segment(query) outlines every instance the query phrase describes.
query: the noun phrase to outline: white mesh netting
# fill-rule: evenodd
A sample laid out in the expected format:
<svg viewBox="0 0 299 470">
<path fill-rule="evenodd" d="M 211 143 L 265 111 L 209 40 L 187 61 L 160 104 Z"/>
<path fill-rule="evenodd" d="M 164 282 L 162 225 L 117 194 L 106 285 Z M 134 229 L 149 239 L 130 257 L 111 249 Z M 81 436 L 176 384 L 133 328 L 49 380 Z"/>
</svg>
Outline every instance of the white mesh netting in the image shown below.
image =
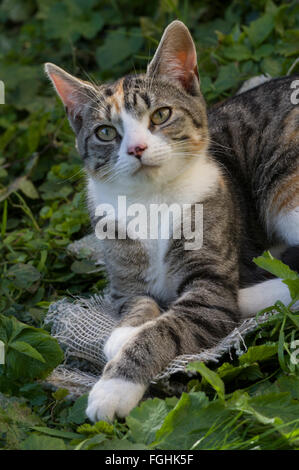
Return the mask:
<svg viewBox="0 0 299 470">
<path fill-rule="evenodd" d="M 87 298 L 63 299 L 52 304 L 44 322 L 51 325 L 51 333 L 58 341 L 65 351 L 65 362 L 56 368 L 48 378 L 47 382 L 57 387 L 67 388 L 72 395 L 77 396 L 87 392 L 99 378 L 106 361 L 103 351 L 104 343 L 117 323 L 115 312 L 109 298 L 109 294 L 107 291 L 103 296 L 94 295 Z M 217 362 L 223 354 L 234 349 L 240 354 L 246 349 L 243 339 L 246 335 L 254 330 L 258 324 L 255 318 L 245 319 L 239 327 L 235 329 L 216 346 L 195 355 L 183 355 L 176 358 L 154 379 L 153 383 L 165 383 L 165 388 L 170 376 L 178 372 L 184 372 L 187 364 L 192 361 Z M 88 258 L 94 261 L 96 265 L 104 265 L 98 250 L 97 241 L 94 236 L 89 235 L 83 239 L 69 246 L 69 251 L 76 255 L 83 250 L 88 254 Z M 263 322 L 268 318 L 264 316 L 259 318 L 258 323 Z"/>
</svg>

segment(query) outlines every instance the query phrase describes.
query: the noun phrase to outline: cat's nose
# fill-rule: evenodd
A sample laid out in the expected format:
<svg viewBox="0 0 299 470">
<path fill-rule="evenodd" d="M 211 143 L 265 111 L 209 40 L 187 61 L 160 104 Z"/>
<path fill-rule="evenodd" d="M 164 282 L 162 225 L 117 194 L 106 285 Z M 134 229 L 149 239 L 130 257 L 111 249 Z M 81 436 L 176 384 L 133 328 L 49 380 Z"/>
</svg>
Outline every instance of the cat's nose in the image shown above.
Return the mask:
<svg viewBox="0 0 299 470">
<path fill-rule="evenodd" d="M 135 158 L 140 158 L 142 157 L 142 153 L 147 149 L 147 145 L 145 144 L 139 144 L 136 146 L 132 146 L 128 147 L 127 152 L 128 154 L 137 157 Z"/>
</svg>

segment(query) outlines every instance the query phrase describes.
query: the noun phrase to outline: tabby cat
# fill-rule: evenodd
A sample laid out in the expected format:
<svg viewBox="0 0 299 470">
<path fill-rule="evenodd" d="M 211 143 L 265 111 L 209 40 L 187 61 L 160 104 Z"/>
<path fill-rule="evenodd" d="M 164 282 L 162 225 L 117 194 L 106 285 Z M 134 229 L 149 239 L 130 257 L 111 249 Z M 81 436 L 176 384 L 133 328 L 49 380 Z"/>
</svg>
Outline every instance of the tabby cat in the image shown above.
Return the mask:
<svg viewBox="0 0 299 470">
<path fill-rule="evenodd" d="M 108 362 L 101 377 L 89 394 L 87 414 L 91 420 L 112 420 L 115 416 L 124 417 L 139 402 L 152 379 L 177 355 L 197 353 L 214 345 L 234 328 L 242 316 L 252 314 L 279 299 L 288 303 L 288 288 L 278 279 L 266 279 L 251 260 L 279 240 L 289 247 L 299 245 L 299 174 L 298 170 L 299 108 L 291 102 L 293 77 L 275 79 L 228 100 L 207 111 L 200 89 L 196 52 L 190 33 L 183 23 L 174 20 L 166 29 L 145 75 L 127 76 L 113 83 L 97 85 L 75 78 L 53 64 L 46 64 L 46 70 L 65 106 L 70 123 L 76 135 L 76 145 L 83 159 L 88 180 L 88 198 L 92 221 L 96 224 L 95 209 L 99 204 L 111 204 L 116 208 L 118 195 L 126 196 L 128 204 L 139 203 L 147 207 L 151 204 L 203 204 L 203 244 L 199 250 L 184 249 L 184 239 L 135 239 L 118 237 L 101 241 L 113 298 L 119 314 L 120 322 L 106 343 L 105 350 Z"/>
</svg>

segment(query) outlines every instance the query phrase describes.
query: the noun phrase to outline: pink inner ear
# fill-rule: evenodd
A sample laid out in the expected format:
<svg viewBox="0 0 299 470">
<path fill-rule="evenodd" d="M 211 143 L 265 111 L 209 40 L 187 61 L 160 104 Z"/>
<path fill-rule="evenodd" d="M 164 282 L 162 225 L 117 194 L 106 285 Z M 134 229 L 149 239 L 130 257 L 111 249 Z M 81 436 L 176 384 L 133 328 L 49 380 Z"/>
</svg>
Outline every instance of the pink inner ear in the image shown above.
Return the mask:
<svg viewBox="0 0 299 470">
<path fill-rule="evenodd" d="M 177 57 L 184 67 L 187 62 L 187 57 L 188 59 L 186 51 L 182 51 L 177 53 Z"/>
<path fill-rule="evenodd" d="M 74 91 L 74 87 L 73 86 L 69 84 L 67 80 L 60 77 L 59 75 L 53 73 L 52 72 L 51 77 L 55 85 L 55 87 L 61 99 L 66 107 L 69 108 L 73 107 L 75 103 L 74 104 L 74 99 L 73 95 Z"/>
<path fill-rule="evenodd" d="M 176 68 L 178 72 L 179 78 L 182 82 L 186 87 L 192 79 L 194 73 L 198 77 L 197 65 L 196 54 L 192 51 L 187 52 L 185 51 L 180 51 L 176 53 L 176 64 L 177 64 Z"/>
</svg>

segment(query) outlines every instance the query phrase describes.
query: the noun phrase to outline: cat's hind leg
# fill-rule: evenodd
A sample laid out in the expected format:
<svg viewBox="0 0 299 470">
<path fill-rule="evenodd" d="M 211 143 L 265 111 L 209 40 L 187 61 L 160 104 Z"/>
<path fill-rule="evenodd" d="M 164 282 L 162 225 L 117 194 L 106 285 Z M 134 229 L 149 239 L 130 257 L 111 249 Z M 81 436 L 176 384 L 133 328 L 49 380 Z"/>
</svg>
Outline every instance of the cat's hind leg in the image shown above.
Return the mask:
<svg viewBox="0 0 299 470">
<path fill-rule="evenodd" d="M 289 265 L 292 269 L 299 272 L 299 167 L 295 167 L 297 168 L 292 172 L 279 183 L 276 186 L 270 195 L 268 203 L 265 207 L 266 217 L 266 222 L 269 235 L 279 240 L 289 247 L 281 256 L 282 261 Z M 245 288 L 239 290 L 239 306 L 242 318 L 253 316 L 261 310 L 275 304 L 279 300 L 288 305 L 291 301 L 290 293 L 287 286 L 283 283 L 281 279 L 273 279 Z M 294 308 L 299 306 L 297 302 Z"/>
<path fill-rule="evenodd" d="M 289 246 L 299 246 L 299 167 L 294 172 L 286 178 L 283 181 L 275 191 L 271 197 L 269 207 L 267 211 L 267 225 L 269 233 L 273 234 Z"/>
<path fill-rule="evenodd" d="M 274 304 L 278 300 L 282 301 L 286 306 L 292 301 L 287 285 L 282 282 L 282 279 L 271 279 L 239 290 L 238 301 L 242 318 L 247 318 L 256 314 L 260 311 Z M 294 271 L 299 272 L 299 246 L 294 247 L 289 247 L 281 254 L 280 259 Z M 292 308 L 295 310 L 299 309 L 299 301 L 294 304 Z"/>
<path fill-rule="evenodd" d="M 275 304 L 275 302 L 279 300 L 287 305 L 292 301 L 287 285 L 283 283 L 281 279 L 271 279 L 249 287 L 247 287 L 239 290 L 238 302 L 242 319 L 253 317 L 260 311 Z M 295 309 L 299 306 L 297 302 L 294 307 Z"/>
</svg>

